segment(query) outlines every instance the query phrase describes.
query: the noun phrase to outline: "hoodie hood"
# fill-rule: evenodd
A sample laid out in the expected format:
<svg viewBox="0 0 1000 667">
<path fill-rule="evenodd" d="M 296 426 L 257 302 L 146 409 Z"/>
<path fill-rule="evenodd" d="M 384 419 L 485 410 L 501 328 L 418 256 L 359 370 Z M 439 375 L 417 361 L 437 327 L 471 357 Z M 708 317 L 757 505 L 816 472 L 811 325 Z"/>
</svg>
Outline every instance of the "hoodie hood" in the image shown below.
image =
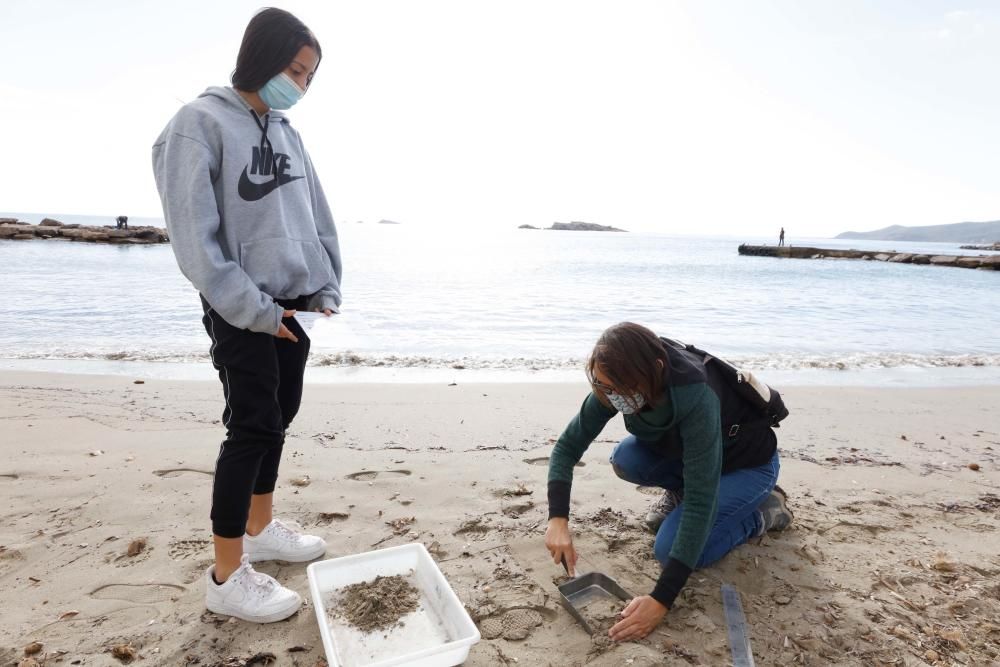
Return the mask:
<svg viewBox="0 0 1000 667">
<path fill-rule="evenodd" d="M 256 113 L 247 101 L 231 86 L 210 86 L 198 96 L 198 99 L 208 98 L 220 101 L 225 105 L 232 108 L 238 112 L 245 113 Z M 281 110 L 270 109 L 265 115 L 270 116 L 272 124 L 279 121 L 285 123 L 290 123 L 288 118 Z"/>
</svg>

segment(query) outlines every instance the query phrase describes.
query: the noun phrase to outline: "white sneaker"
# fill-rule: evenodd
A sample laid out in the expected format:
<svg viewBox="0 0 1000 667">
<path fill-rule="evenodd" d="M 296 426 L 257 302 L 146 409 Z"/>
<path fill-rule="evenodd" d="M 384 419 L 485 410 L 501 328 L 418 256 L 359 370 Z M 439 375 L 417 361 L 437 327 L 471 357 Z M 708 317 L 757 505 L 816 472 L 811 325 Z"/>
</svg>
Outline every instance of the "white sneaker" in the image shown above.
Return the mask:
<svg viewBox="0 0 1000 667">
<path fill-rule="evenodd" d="M 327 546 L 324 540 L 317 536 L 304 534 L 294 529 L 301 527 L 289 525 L 274 518 L 257 536 L 244 535 L 243 549 L 245 554 L 249 556 L 250 562 L 256 562 L 268 560 L 281 560 L 291 562 L 306 562 L 317 558 L 325 554 Z"/>
<path fill-rule="evenodd" d="M 302 600 L 298 593 L 282 586 L 272 577 L 266 574 L 256 572 L 250 564 L 248 557 L 244 554 L 241 559 L 241 565 L 223 584 L 216 584 L 213 578 L 215 566 L 211 566 L 206 572 L 206 608 L 216 614 L 236 617 L 243 620 L 258 623 L 268 623 L 282 620 L 294 614 L 300 607 Z"/>
</svg>

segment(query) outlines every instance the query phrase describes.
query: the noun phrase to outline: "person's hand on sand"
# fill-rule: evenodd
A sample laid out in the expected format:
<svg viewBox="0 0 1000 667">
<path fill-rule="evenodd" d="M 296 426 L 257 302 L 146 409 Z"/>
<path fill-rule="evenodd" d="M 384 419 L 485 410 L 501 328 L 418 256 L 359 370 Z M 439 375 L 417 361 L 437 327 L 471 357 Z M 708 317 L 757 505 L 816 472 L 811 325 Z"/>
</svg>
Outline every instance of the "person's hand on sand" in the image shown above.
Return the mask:
<svg viewBox="0 0 1000 667">
<path fill-rule="evenodd" d="M 285 338 L 297 343 L 298 339 L 286 326 L 284 323 L 280 323 L 279 328 L 276 334 L 273 335 L 278 338 Z M 283 318 L 293 317 L 297 311 L 293 310 L 283 310 Z"/>
<path fill-rule="evenodd" d="M 609 630 L 609 637 L 615 641 L 624 641 L 643 638 L 654 630 L 668 612 L 667 608 L 649 595 L 633 598 L 620 615 L 624 618 Z"/>
<path fill-rule="evenodd" d="M 573 545 L 572 536 L 568 524 L 568 518 L 554 517 L 549 520 L 545 536 L 545 544 L 551 555 L 554 563 L 561 564 L 565 559 L 566 572 L 571 576 L 575 576 L 575 570 L 577 559 L 577 555 Z"/>
</svg>

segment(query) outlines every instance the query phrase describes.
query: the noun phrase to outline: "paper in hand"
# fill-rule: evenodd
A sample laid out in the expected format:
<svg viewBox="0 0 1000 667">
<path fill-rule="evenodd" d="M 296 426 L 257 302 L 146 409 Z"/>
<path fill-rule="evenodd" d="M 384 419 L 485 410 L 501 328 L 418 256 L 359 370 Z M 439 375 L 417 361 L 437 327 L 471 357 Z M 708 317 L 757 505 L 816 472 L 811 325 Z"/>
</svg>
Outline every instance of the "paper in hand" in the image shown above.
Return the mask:
<svg viewBox="0 0 1000 667">
<path fill-rule="evenodd" d="M 363 349 L 367 347 L 371 334 L 364 319 L 358 313 L 336 313 L 330 316 L 317 312 L 299 311 L 294 316 L 308 336 L 313 348 L 344 351 L 349 349 L 354 350 Z"/>
<path fill-rule="evenodd" d="M 294 317 L 308 334 L 320 319 L 329 319 L 337 316 L 336 314 L 328 318 L 324 313 L 305 311 L 297 311 L 294 316 Z"/>
</svg>

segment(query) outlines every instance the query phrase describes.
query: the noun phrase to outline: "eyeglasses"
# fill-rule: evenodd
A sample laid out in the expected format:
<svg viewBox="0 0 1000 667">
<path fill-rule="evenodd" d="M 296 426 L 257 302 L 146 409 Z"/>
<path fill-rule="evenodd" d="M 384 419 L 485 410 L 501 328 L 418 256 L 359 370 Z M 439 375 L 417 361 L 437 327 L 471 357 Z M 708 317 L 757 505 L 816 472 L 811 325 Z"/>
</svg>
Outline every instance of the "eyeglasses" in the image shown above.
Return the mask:
<svg viewBox="0 0 1000 667">
<path fill-rule="evenodd" d="M 592 386 L 597 389 L 606 394 L 610 394 L 617 393 L 614 387 L 602 383 L 596 379 L 597 378 L 588 372 L 588 379 Z"/>
</svg>

